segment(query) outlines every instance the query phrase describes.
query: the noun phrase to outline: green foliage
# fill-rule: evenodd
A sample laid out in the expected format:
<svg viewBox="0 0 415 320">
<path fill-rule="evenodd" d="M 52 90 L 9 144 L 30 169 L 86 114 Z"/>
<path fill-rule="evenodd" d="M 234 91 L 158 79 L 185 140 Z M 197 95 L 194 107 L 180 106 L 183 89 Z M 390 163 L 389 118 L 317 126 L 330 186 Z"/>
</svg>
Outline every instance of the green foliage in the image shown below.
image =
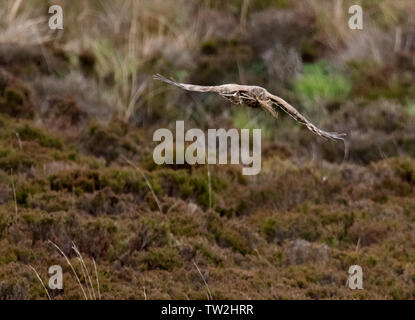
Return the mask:
<svg viewBox="0 0 415 320">
<path fill-rule="evenodd" d="M 192 198 L 206 208 L 209 208 L 209 197 L 211 197 L 213 206 L 216 202 L 216 194 L 227 189 L 227 185 L 225 181 L 213 174 L 211 180 L 212 194 L 209 196 L 209 187 L 206 169 L 205 168 L 201 168 L 190 175 L 186 170 L 163 170 L 157 173 L 162 182 L 162 185 L 169 185 L 169 190 L 166 190 L 168 195 L 174 195 L 178 194 L 185 199 Z"/>
<path fill-rule="evenodd" d="M 306 107 L 310 107 L 314 104 L 324 101 L 337 100 L 344 99 L 349 93 L 351 89 L 351 85 L 347 78 L 337 72 L 324 60 L 321 60 L 314 64 L 305 64 L 303 74 L 294 84 L 294 91 L 297 97 L 299 97 Z"/>
<path fill-rule="evenodd" d="M 415 116 L 415 100 L 413 101 L 408 102 L 407 106 L 408 112 L 410 115 Z"/>
<path fill-rule="evenodd" d="M 402 180 L 406 181 L 411 184 L 415 185 L 415 162 L 411 159 L 409 158 L 405 158 L 407 159 L 401 159 L 397 161 L 396 162 L 395 168 L 395 172 Z"/>
<path fill-rule="evenodd" d="M 85 134 L 84 139 L 85 148 L 94 155 L 96 156 L 105 158 L 105 160 L 111 162 L 118 158 L 119 154 L 119 141 L 118 137 L 107 129 L 98 124 L 92 124 L 89 128 L 87 133 Z"/>
<path fill-rule="evenodd" d="M 407 73 L 392 69 L 387 66 L 381 64 L 370 59 L 362 59 L 360 60 L 353 60 L 348 62 L 349 70 L 353 85 L 351 94 L 354 96 L 361 96 L 371 100 L 377 100 L 381 98 L 399 101 L 402 105 L 411 104 L 411 100 L 415 99 L 415 88 L 412 77 Z"/>
<path fill-rule="evenodd" d="M 211 1 L 211 6 L 219 8 L 222 10 L 227 10 L 239 14 L 244 6 L 244 5 L 248 5 L 249 12 L 254 12 L 272 8 L 279 9 L 288 9 L 293 7 L 293 0 L 253 0 L 248 2 L 243 0 L 239 0 L 231 1 L 224 3 L 221 1 L 213 0 L 215 1 Z"/>
<path fill-rule="evenodd" d="M 33 118 L 34 113 L 31 106 L 27 100 L 28 99 L 25 95 L 25 91 L 22 87 L 16 86 L 18 87 L 7 87 L 4 89 L 3 96 L 0 96 L 0 112 L 4 112 L 12 116 L 18 116 L 26 118 Z"/>
<path fill-rule="evenodd" d="M 23 219 L 29 227 L 31 231 L 32 235 L 32 244 L 34 244 L 40 240 L 44 241 L 48 240 L 51 236 L 53 229 L 53 225 L 57 222 L 53 218 L 40 212 L 36 212 L 32 213 L 28 213 L 23 215 Z"/>
<path fill-rule="evenodd" d="M 106 127 L 96 122 L 91 123 L 81 134 L 83 149 L 90 154 L 95 156 L 104 158 L 107 163 L 110 163 L 116 160 L 122 153 L 127 154 L 135 151 L 136 143 L 132 142 L 128 136 L 128 125 L 121 121 L 114 121 L 114 123 Z"/>
<path fill-rule="evenodd" d="M 405 2 L 396 2 L 394 1 L 390 2 L 387 0 L 362 0 L 361 2 L 363 8 L 370 8 L 371 12 L 370 13 L 371 18 L 381 30 L 388 32 L 398 24 L 404 22 L 406 17 L 408 13 L 408 8 L 405 4 Z M 350 5 L 355 3 L 349 0 Z"/>
<path fill-rule="evenodd" d="M 62 150 L 63 146 L 61 141 L 57 138 L 45 133 L 41 129 L 29 126 L 27 124 L 17 130 L 19 136 L 22 140 L 31 141 L 36 141 L 38 142 L 40 146 L 48 148 L 54 148 L 60 150 Z"/>
<path fill-rule="evenodd" d="M 292 8 L 293 4 L 292 0 L 253 0 L 255 1 L 251 1 L 250 6 L 253 10 L 263 10 L 272 7 L 279 9 L 287 9 Z"/>
<path fill-rule="evenodd" d="M 10 171 L 10 169 L 16 170 L 21 167 L 28 168 L 32 167 L 36 165 L 36 158 L 25 153 L 19 151 L 13 148 L 3 147 L 0 144 L 0 168 L 6 171 Z"/>
<path fill-rule="evenodd" d="M 141 192 L 147 188 L 145 182 L 142 177 L 138 175 L 138 173 L 131 170 L 132 169 L 125 170 L 127 169 L 111 169 L 102 176 L 102 182 L 103 186 L 108 186 L 116 193 L 126 193 L 131 192 L 136 194 Z"/>
<path fill-rule="evenodd" d="M 23 206 L 27 206 L 29 202 L 29 198 L 33 195 L 34 191 L 34 188 L 31 186 L 27 184 L 18 184 L 16 188 L 16 199 L 17 203 Z"/>
<path fill-rule="evenodd" d="M 179 254 L 178 253 L 177 249 L 171 247 L 167 247 L 155 248 L 151 249 L 145 256 L 143 259 L 144 264 L 148 270 L 156 269 L 160 269 L 164 270 L 171 271 L 182 266 L 182 262 Z"/>
<path fill-rule="evenodd" d="M 248 243 L 247 239 L 242 236 L 238 231 L 225 225 L 221 218 L 216 216 L 212 215 L 208 219 L 208 230 L 214 235 L 215 239 L 219 246 L 229 247 L 233 250 L 240 253 L 244 255 L 251 252 L 250 244 Z"/>
</svg>

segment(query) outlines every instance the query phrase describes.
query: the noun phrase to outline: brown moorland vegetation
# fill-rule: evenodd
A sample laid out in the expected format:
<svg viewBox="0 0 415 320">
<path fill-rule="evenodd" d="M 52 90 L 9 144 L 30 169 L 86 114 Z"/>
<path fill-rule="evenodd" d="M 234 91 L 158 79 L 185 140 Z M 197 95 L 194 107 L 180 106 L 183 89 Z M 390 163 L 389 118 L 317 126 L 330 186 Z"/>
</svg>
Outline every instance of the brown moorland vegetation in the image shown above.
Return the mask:
<svg viewBox="0 0 415 320">
<path fill-rule="evenodd" d="M 410 0 L 358 0 L 364 10 L 364 30 L 349 30 L 347 8 L 357 1 L 299 1 L 285 0 L 179 1 L 53 1 L 63 7 L 65 28 L 53 31 L 47 27 L 49 1 L 20 1 L 7 1 L 0 9 L 0 299 L 47 299 L 45 291 L 29 264 L 47 284 L 49 265 L 61 265 L 64 272 L 64 290 L 49 290 L 52 299 L 81 299 L 85 298 L 69 265 L 49 240 L 58 245 L 77 271 L 85 291 L 89 284 L 72 244 L 77 247 L 94 279 L 94 260 L 102 299 L 325 299 L 415 299 L 415 285 L 415 8 Z M 262 128 L 262 170 L 258 176 L 243 176 L 238 165 L 158 166 L 153 161 L 153 132 L 160 127 L 174 128 L 175 120 L 184 120 L 187 128 Z M 282 114 L 277 122 L 258 111 L 233 106 L 213 95 L 202 95 L 183 92 L 150 80 L 156 72 L 184 81 L 208 85 L 230 82 L 260 85 L 290 101 L 317 124 L 330 131 L 348 132 L 349 158 L 343 162 L 343 145 L 321 140 Z M 364 272 L 364 290 L 350 290 L 346 285 L 350 265 L 359 264 Z"/>
</svg>

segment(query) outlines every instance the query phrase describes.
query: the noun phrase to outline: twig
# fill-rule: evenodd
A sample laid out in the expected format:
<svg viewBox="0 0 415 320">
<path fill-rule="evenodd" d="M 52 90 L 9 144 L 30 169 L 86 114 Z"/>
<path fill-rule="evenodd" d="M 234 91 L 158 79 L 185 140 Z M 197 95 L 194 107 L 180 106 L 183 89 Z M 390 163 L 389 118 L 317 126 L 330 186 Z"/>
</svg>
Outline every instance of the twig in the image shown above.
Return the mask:
<svg viewBox="0 0 415 320">
<path fill-rule="evenodd" d="M 77 258 L 79 261 L 81 265 L 82 275 L 86 283 L 86 286 L 88 293 L 90 299 L 93 300 L 93 296 L 91 292 L 90 286 L 88 285 L 88 281 L 85 269 L 83 263 L 82 259 L 78 256 Z"/>
<path fill-rule="evenodd" d="M 143 291 L 144 299 L 147 300 L 147 296 L 145 286 L 143 286 Z"/>
<path fill-rule="evenodd" d="M 14 20 L 21 4 L 22 2 L 22 0 L 16 0 L 13 4 L 9 13 L 7 16 L 6 20 L 7 22 L 7 26 L 9 26 Z"/>
<path fill-rule="evenodd" d="M 96 264 L 94 259 L 92 257 L 92 259 L 94 266 L 96 278 L 97 286 L 98 295 L 98 299 L 101 300 L 100 288 L 98 275 L 97 270 Z"/>
<path fill-rule="evenodd" d="M 175 202 L 174 204 L 169 207 L 166 213 L 167 214 L 181 203 L 177 202 Z"/>
<path fill-rule="evenodd" d="M 72 248 L 76 253 L 78 255 L 78 259 L 79 259 L 84 270 L 84 274 L 87 273 L 86 274 L 87 278 L 83 275 L 86 280 L 88 278 L 91 290 L 89 290 L 89 286 L 87 286 L 88 290 L 88 291 L 90 294 L 91 299 L 94 298 L 92 299 L 96 300 L 96 296 L 95 292 L 90 275 L 89 271 L 80 252 L 73 241 L 72 242 L 73 245 Z M 90 293 L 92 290 L 92 296 L 91 293 Z"/>
<path fill-rule="evenodd" d="M 358 252 L 360 248 L 361 239 L 359 236 L 355 251 Z"/>
<path fill-rule="evenodd" d="M 19 149 L 22 150 L 22 144 L 19 133 L 17 132 L 15 132 L 15 134 L 17 138 L 19 145 Z"/>
<path fill-rule="evenodd" d="M 208 300 L 212 300 L 213 299 L 208 285 L 203 275 L 197 265 L 195 261 L 193 259 L 193 263 L 201 277 L 204 283 L 208 293 Z"/>
<path fill-rule="evenodd" d="M 244 0 L 242 4 L 241 12 L 240 17 L 240 24 L 243 30 L 244 29 L 246 28 L 246 24 L 248 12 L 248 9 L 250 0 Z"/>
<path fill-rule="evenodd" d="M 35 268 L 30 265 L 28 265 L 34 272 L 39 280 L 45 291 L 47 295 L 49 300 L 51 300 L 51 298 L 46 287 L 43 282 L 43 281 L 38 273 L 35 269 Z"/>
<path fill-rule="evenodd" d="M 209 165 L 210 164 L 206 163 L 207 168 L 208 182 L 208 188 L 209 204 L 209 209 L 213 208 L 212 207 L 212 198 L 211 194 L 212 190 L 211 185 L 211 176 L 210 172 Z"/>
<path fill-rule="evenodd" d="M 14 198 L 15 209 L 16 217 L 18 213 L 17 200 L 15 188 L 13 175 L 13 171 L 11 168 L 11 170 L 12 186 Z"/>
</svg>

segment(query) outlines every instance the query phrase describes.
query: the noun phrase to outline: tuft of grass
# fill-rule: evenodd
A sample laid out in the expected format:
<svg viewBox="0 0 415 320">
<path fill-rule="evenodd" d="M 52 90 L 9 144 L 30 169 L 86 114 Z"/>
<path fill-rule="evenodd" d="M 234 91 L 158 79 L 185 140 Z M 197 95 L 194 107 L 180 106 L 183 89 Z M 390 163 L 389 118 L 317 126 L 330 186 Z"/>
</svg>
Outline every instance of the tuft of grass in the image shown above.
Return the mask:
<svg viewBox="0 0 415 320">
<path fill-rule="evenodd" d="M 75 277 L 85 299 L 86 300 L 90 299 L 95 300 L 100 299 L 101 297 L 99 286 L 99 280 L 95 261 L 96 260 L 92 259 L 94 265 L 98 294 L 96 294 L 94 286 L 91 278 L 91 274 L 85 263 L 85 261 L 82 256 L 81 253 L 73 241 L 71 249 L 73 249 L 76 254 L 78 261 L 80 262 L 83 278 L 87 288 L 87 293 L 84 288 L 81 282 L 81 280 L 76 271 L 73 265 L 67 256 L 62 250 L 59 246 L 50 240 L 47 241 L 54 246 L 59 252 L 63 256 L 70 267 Z M 41 281 L 40 277 L 38 276 L 39 280 Z"/>
<path fill-rule="evenodd" d="M 86 301 L 87 300 L 88 300 L 85 290 L 81 282 L 79 277 L 74 268 L 68 257 L 65 254 L 60 248 L 60 247 L 50 240 L 49 239 L 49 243 L 51 243 L 60 253 L 63 256 L 73 272 L 81 290 Z"/>
<path fill-rule="evenodd" d="M 295 81 L 294 86 L 294 91 L 297 97 L 299 97 L 306 108 L 308 108 L 317 103 L 334 100 L 347 97 L 351 89 L 351 85 L 348 79 L 341 74 L 337 72 L 324 60 L 321 60 L 313 64 L 306 64 L 301 78 Z"/>
<path fill-rule="evenodd" d="M 409 101 L 406 107 L 408 111 L 409 114 L 413 116 L 415 116 L 415 100 L 413 101 Z"/>
</svg>

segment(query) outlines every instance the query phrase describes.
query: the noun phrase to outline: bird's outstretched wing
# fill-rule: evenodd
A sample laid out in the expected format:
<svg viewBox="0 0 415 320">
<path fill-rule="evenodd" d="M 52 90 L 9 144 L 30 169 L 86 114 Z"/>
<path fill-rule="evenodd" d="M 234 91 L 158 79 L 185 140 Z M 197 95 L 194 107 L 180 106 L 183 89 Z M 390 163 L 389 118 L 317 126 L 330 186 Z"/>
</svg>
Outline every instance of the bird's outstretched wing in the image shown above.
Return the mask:
<svg viewBox="0 0 415 320">
<path fill-rule="evenodd" d="M 347 133 L 328 132 L 320 129 L 313 124 L 292 106 L 287 102 L 281 98 L 275 95 L 269 94 L 269 97 L 272 103 L 276 105 L 281 109 L 288 114 L 297 121 L 303 124 L 312 132 L 324 138 L 332 140 L 344 140 Z"/>
<path fill-rule="evenodd" d="M 217 86 L 204 86 L 188 84 L 177 82 L 172 79 L 173 80 L 168 79 L 163 76 L 159 74 L 155 74 L 157 75 L 153 75 L 153 79 L 157 80 L 174 85 L 188 91 L 203 92 L 217 92 Z"/>
</svg>

